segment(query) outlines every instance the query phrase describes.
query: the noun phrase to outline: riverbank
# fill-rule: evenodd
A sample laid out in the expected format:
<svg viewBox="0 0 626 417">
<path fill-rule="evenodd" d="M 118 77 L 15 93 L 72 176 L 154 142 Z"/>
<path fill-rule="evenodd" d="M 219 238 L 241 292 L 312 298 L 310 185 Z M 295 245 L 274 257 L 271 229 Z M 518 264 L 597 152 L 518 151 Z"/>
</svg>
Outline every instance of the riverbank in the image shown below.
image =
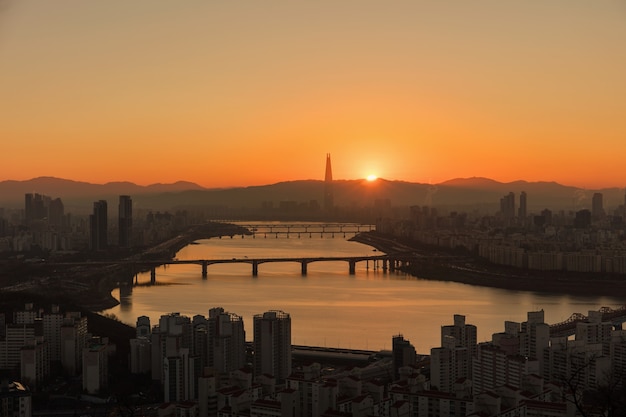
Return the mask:
<svg viewBox="0 0 626 417">
<path fill-rule="evenodd" d="M 218 222 L 194 226 L 163 242 L 123 258 L 109 259 L 104 254 L 90 265 L 88 260 L 65 259 L 60 262 L 51 261 L 28 264 L 23 262 L 14 261 L 2 265 L 4 272 L 0 278 L 0 285 L 3 292 L 12 293 L 31 294 L 48 299 L 53 305 L 61 300 L 91 311 L 102 311 L 118 305 L 119 301 L 110 294 L 122 283 L 131 283 L 135 275 L 148 269 L 141 266 L 141 261 L 171 260 L 180 249 L 198 240 L 226 236 L 250 234 L 248 230 L 236 225 Z M 115 264 L 122 259 L 127 264 Z M 134 265 L 127 262 L 132 261 Z"/>
<path fill-rule="evenodd" d="M 146 250 L 141 253 L 137 260 L 138 269 L 128 267 L 124 265 L 115 265 L 116 272 L 102 276 L 97 281 L 97 291 L 98 297 L 95 297 L 89 305 L 84 306 L 93 311 L 102 311 L 113 307 L 119 304 L 119 300 L 111 295 L 112 291 L 123 283 L 131 283 L 137 273 L 145 272 L 151 269 L 146 267 L 141 267 L 141 260 L 172 260 L 176 255 L 176 253 L 186 246 L 193 243 L 198 240 L 229 236 L 242 235 L 250 235 L 251 233 L 248 229 L 229 223 L 220 223 L 216 222 L 192 227 L 186 231 L 168 240 Z"/>
<path fill-rule="evenodd" d="M 626 297 L 626 276 L 570 272 L 525 270 L 494 265 L 466 254 L 458 254 L 425 247 L 406 241 L 400 241 L 392 237 L 373 232 L 365 232 L 354 236 L 351 240 L 371 246 L 384 253 L 410 253 L 414 255 L 409 265 L 400 269 L 405 272 L 421 279 L 456 282 L 471 285 L 497 288 L 516 291 L 527 291 L 554 294 L 567 294 L 577 296 L 595 296 Z"/>
</svg>

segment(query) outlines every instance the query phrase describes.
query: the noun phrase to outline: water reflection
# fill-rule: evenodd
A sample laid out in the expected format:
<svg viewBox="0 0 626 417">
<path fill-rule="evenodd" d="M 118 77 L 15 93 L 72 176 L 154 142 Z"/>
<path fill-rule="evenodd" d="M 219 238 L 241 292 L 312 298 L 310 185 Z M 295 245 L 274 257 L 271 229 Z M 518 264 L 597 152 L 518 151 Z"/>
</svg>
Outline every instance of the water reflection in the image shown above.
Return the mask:
<svg viewBox="0 0 626 417">
<path fill-rule="evenodd" d="M 371 261 L 368 269 L 365 262 L 357 263 L 355 275 L 349 275 L 347 262 L 313 262 L 308 265 L 308 273 L 303 278 L 299 263 L 271 263 L 259 265 L 259 277 L 252 277 L 250 264 L 218 264 L 207 266 L 207 278 L 203 280 L 200 265 L 175 265 L 157 268 L 157 286 L 150 286 L 150 273 L 137 275 L 138 287 L 118 291 L 124 303 L 108 311 L 133 326 L 138 316 L 147 315 L 155 324 L 160 315 L 175 311 L 188 315 L 207 314 L 209 308 L 220 306 L 243 317 L 248 336 L 252 337 L 252 315 L 271 309 L 285 310 L 292 316 L 292 342 L 297 344 L 374 349 L 390 348 L 392 335 L 401 333 L 414 344 L 421 354 L 440 344 L 440 326 L 452 323 L 452 314 L 465 314 L 469 323 L 477 325 L 479 341 L 489 340 L 492 333 L 502 331 L 505 320 L 525 321 L 527 311 L 544 310 L 547 323 L 563 321 L 574 312 L 586 313 L 606 305 L 616 307 L 623 302 L 610 297 L 581 297 L 512 291 L 447 282 L 429 281 L 396 272 L 392 273 L 373 268 Z M 185 247 L 175 256 L 179 259 L 217 259 L 279 257 L 364 256 L 374 253 L 370 247 L 335 237 L 296 239 L 279 238 L 263 239 L 247 237 L 243 239 L 209 239 Z"/>
</svg>

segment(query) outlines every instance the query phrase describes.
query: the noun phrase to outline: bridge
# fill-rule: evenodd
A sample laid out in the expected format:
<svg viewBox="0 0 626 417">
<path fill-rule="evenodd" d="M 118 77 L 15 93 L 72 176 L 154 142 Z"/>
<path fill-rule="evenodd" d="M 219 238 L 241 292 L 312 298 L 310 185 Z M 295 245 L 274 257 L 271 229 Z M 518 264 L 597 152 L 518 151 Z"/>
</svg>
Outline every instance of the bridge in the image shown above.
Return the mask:
<svg viewBox="0 0 626 417">
<path fill-rule="evenodd" d="M 580 313 L 574 313 L 566 320 L 556 324 L 550 325 L 550 337 L 567 337 L 575 334 L 577 322 L 588 322 L 588 317 Z M 602 322 L 611 322 L 614 324 L 620 324 L 626 321 L 626 305 L 616 309 L 608 307 L 603 307 L 597 311 L 601 312 Z"/>
<path fill-rule="evenodd" d="M 354 234 L 376 230 L 376 226 L 372 224 L 344 223 L 300 223 L 288 224 L 284 223 L 276 224 L 271 223 L 243 224 L 238 223 L 237 226 L 245 228 L 251 232 L 252 238 L 256 238 L 257 235 L 265 238 L 273 236 L 274 238 L 283 237 L 297 236 L 298 238 L 303 237 L 309 237 L 329 235 L 334 238 L 336 234 L 345 238 L 347 234 Z"/>
<path fill-rule="evenodd" d="M 346 262 L 348 266 L 348 271 L 350 275 L 354 275 L 356 271 L 356 264 L 360 262 L 365 262 L 368 270 L 370 260 L 374 269 L 382 268 L 384 272 L 388 271 L 393 272 L 402 266 L 405 261 L 401 258 L 390 255 L 376 255 L 374 256 L 323 257 L 302 257 L 280 258 L 250 258 L 212 259 L 178 260 L 179 259 L 157 260 L 130 260 L 108 261 L 70 262 L 60 262 L 50 263 L 50 265 L 59 266 L 100 266 L 125 265 L 132 267 L 134 271 L 144 270 L 149 269 L 151 274 L 151 284 L 156 283 L 156 268 L 162 265 L 200 265 L 202 277 L 206 278 L 208 274 L 208 266 L 218 264 L 247 264 L 251 265 L 251 272 L 254 277 L 258 276 L 259 270 L 259 265 L 267 263 L 299 263 L 301 274 L 306 277 L 308 270 L 308 264 L 316 262 Z"/>
</svg>

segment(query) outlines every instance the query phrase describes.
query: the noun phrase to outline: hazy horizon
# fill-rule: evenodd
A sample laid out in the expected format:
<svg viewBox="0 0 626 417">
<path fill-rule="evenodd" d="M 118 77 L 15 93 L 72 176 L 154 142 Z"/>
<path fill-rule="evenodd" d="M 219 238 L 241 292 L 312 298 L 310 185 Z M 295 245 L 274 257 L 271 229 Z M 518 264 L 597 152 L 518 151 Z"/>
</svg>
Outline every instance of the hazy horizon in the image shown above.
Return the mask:
<svg viewBox="0 0 626 417">
<path fill-rule="evenodd" d="M 140 183 L 129 180 L 120 180 L 101 182 L 93 182 L 70 178 L 65 178 L 49 175 L 44 175 L 20 180 L 12 178 L 0 179 L 0 183 L 13 181 L 18 182 L 26 182 L 41 179 L 48 179 L 90 184 L 95 185 L 119 184 L 127 183 L 143 187 L 147 187 L 159 185 L 173 185 L 181 183 L 187 183 L 195 185 L 207 190 L 271 186 L 277 184 L 289 182 L 308 181 L 324 181 L 324 178 L 309 178 L 281 180 L 272 183 L 262 184 L 238 185 L 214 187 L 183 179 L 166 182 L 156 182 Z M 554 183 L 566 187 L 571 187 L 589 190 L 611 189 L 616 188 L 621 189 L 626 187 L 626 186 L 601 186 L 596 188 L 580 187 L 575 184 L 562 183 L 552 180 L 540 180 L 532 181 L 521 178 L 509 181 L 500 181 L 493 178 L 474 176 L 469 177 L 458 177 L 447 179 L 437 183 L 430 183 L 411 181 L 400 179 L 390 179 L 379 177 L 374 179 L 362 178 L 334 178 L 334 181 L 361 181 L 374 184 L 377 180 L 391 182 L 400 182 L 424 185 L 439 185 L 450 182 L 457 181 L 484 180 L 506 185 L 519 182 L 534 183 Z"/>
</svg>

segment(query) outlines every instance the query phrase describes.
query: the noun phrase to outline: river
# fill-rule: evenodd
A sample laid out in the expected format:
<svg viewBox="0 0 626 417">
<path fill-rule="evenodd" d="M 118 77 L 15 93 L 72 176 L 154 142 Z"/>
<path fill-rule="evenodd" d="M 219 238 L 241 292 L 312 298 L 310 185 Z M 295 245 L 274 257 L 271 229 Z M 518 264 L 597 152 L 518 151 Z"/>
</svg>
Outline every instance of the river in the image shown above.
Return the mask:
<svg viewBox="0 0 626 417">
<path fill-rule="evenodd" d="M 565 320 L 574 312 L 586 313 L 604 306 L 617 307 L 623 304 L 623 300 L 610 297 L 588 297 L 514 291 L 447 282 L 425 280 L 397 272 L 390 273 L 374 267 L 374 262 L 358 262 L 355 275 L 350 275 L 346 261 L 309 263 L 307 276 L 301 276 L 300 263 L 279 263 L 259 264 L 258 277 L 252 277 L 250 264 L 223 264 L 209 265 L 207 278 L 203 280 L 200 265 L 176 265 L 157 268 L 157 285 L 150 285 L 150 273 L 139 274 L 137 278 L 139 286 L 117 288 L 112 293 L 121 303 L 105 313 L 112 313 L 124 322 L 134 326 L 139 315 L 149 316 L 154 326 L 161 315 L 176 312 L 190 316 L 198 314 L 207 316 L 209 308 L 218 306 L 243 317 L 248 341 L 252 339 L 252 316 L 268 310 L 283 310 L 292 316 L 292 344 L 375 350 L 390 349 L 392 336 L 400 333 L 415 346 L 418 353 L 429 353 L 430 348 L 440 346 L 440 326 L 452 324 L 454 314 L 466 315 L 466 323 L 477 325 L 479 342 L 491 340 L 491 333 L 503 331 L 505 321 L 525 321 L 527 311 L 544 310 L 546 322 L 551 324 Z M 176 255 L 178 259 L 209 259 L 356 256 L 377 255 L 371 247 L 344 239 L 342 235 L 304 235 L 299 238 L 294 234 L 287 236 L 264 235 L 201 240 L 182 249 Z"/>
</svg>

